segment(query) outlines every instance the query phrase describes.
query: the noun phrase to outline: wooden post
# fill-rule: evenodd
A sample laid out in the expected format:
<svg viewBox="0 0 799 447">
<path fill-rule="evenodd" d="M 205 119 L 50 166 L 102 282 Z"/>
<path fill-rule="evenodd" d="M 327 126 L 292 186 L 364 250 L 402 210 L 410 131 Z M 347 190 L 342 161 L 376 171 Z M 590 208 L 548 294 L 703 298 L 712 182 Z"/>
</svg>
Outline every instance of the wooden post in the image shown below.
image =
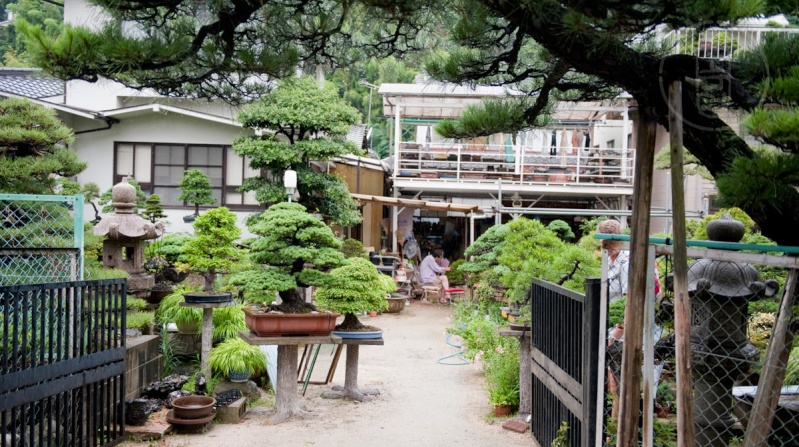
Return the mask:
<svg viewBox="0 0 799 447">
<path fill-rule="evenodd" d="M 683 158 L 682 81 L 672 81 L 669 91 L 670 112 L 669 117 L 671 173 L 674 253 L 673 257 L 674 275 L 675 347 L 676 352 L 677 402 L 677 419 L 678 447 L 693 447 L 695 443 L 695 430 L 693 414 L 692 394 L 690 329 L 691 325 L 690 306 L 687 287 L 687 255 L 685 209 L 683 180 L 684 176 Z"/>
<path fill-rule="evenodd" d="M 646 113 L 646 107 L 641 105 L 639 114 L 633 200 L 631 246 L 629 284 L 624 318 L 625 328 L 622 363 L 622 376 L 620 394 L 620 412 L 618 427 L 617 447 L 638 447 L 638 422 L 640 414 L 641 371 L 642 353 L 643 321 L 645 306 L 647 278 L 651 277 L 653 269 L 648 263 L 648 243 L 650 224 L 651 196 L 653 180 L 654 149 L 657 123 L 653 117 Z"/>
<path fill-rule="evenodd" d="M 787 280 L 785 291 L 773 329 L 771 340 L 768 346 L 765 361 L 758 384 L 758 387 L 750 414 L 745 435 L 744 445 L 748 447 L 765 447 L 769 437 L 776 408 L 779 402 L 787 362 L 792 346 L 794 335 L 790 328 L 790 323 L 793 316 L 793 307 L 795 299 L 797 276 L 797 269 L 792 269 Z"/>
</svg>

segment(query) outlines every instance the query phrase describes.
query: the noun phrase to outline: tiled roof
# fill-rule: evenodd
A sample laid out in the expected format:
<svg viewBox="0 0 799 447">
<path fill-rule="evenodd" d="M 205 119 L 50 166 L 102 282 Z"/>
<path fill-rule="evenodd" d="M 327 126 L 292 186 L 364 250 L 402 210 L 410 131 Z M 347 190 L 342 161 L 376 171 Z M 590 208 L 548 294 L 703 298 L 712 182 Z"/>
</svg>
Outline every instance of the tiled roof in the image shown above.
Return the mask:
<svg viewBox="0 0 799 447">
<path fill-rule="evenodd" d="M 0 68 L 0 92 L 3 92 L 35 99 L 64 95 L 64 82 L 43 73 L 38 69 Z"/>
<path fill-rule="evenodd" d="M 357 147 L 362 148 L 364 144 L 366 138 L 367 126 L 364 124 L 360 124 L 351 126 L 349 131 L 345 138 L 349 141 L 355 144 Z"/>
</svg>

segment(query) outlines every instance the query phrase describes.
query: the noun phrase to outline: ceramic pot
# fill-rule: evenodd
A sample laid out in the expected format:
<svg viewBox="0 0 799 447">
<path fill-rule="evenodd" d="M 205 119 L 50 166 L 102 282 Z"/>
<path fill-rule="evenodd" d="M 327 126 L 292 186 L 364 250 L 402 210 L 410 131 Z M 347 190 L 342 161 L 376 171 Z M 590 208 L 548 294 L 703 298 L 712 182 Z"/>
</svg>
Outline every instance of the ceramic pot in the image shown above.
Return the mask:
<svg viewBox="0 0 799 447">
<path fill-rule="evenodd" d="M 408 297 L 404 295 L 399 296 L 392 296 L 387 298 L 389 305 L 388 309 L 385 311 L 388 313 L 398 313 L 404 309 L 406 301 Z"/>
<path fill-rule="evenodd" d="M 185 302 L 190 303 L 218 303 L 227 302 L 232 299 L 232 294 L 228 292 L 229 293 L 202 293 L 199 292 L 195 293 L 185 293 L 183 294 Z"/>
<path fill-rule="evenodd" d="M 276 337 L 284 335 L 297 335 L 320 336 L 330 335 L 336 324 L 336 319 L 341 315 L 337 313 L 279 314 L 267 313 L 259 313 L 249 308 L 244 308 L 245 318 L 245 323 L 252 332 L 261 337 Z"/>
<path fill-rule="evenodd" d="M 232 371 L 227 374 L 227 379 L 232 382 L 239 383 L 247 382 L 250 379 L 251 375 L 249 371 Z"/>
<path fill-rule="evenodd" d="M 194 222 L 196 217 L 193 215 L 185 215 L 187 216 L 183 216 L 183 220 L 185 223 L 189 223 Z"/>
<path fill-rule="evenodd" d="M 182 334 L 191 335 L 195 335 L 199 333 L 201 324 L 200 322 L 194 322 L 192 323 L 181 323 L 176 325 L 178 329 L 178 333 Z"/>
<path fill-rule="evenodd" d="M 216 400 L 208 396 L 192 395 L 177 398 L 172 403 L 174 416 L 179 419 L 197 419 L 206 417 L 212 414 Z"/>
<path fill-rule="evenodd" d="M 496 416 L 506 416 L 512 413 L 514 408 L 510 405 L 499 405 L 493 407 L 493 414 Z"/>
</svg>

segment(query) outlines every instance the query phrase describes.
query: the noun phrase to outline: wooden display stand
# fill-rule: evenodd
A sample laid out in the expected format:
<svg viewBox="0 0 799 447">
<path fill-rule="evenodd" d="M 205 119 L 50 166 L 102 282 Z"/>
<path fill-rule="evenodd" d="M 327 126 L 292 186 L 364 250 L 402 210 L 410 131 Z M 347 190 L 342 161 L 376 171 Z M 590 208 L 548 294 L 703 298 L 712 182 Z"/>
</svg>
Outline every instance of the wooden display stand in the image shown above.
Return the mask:
<svg viewBox="0 0 799 447">
<path fill-rule="evenodd" d="M 213 309 L 235 305 L 234 300 L 224 302 L 196 303 L 181 302 L 179 306 L 186 307 L 199 308 L 203 309 L 203 316 L 201 338 L 201 371 L 207 379 L 211 379 L 211 372 L 208 360 L 210 353 L 212 343 L 213 331 Z"/>
<path fill-rule="evenodd" d="M 278 358 L 276 400 L 276 413 L 272 420 L 273 424 L 280 423 L 294 416 L 309 418 L 316 416 L 311 413 L 301 409 L 297 392 L 298 350 L 298 345 L 325 344 L 342 344 L 347 345 L 347 356 L 345 376 L 345 386 L 328 393 L 337 393 L 322 397 L 337 398 L 350 398 L 360 401 L 373 390 L 360 390 L 357 385 L 357 375 L 359 351 L 359 345 L 383 345 L 383 339 L 343 339 L 335 335 L 319 336 L 260 337 L 248 331 L 240 331 L 239 336 L 250 344 L 255 345 L 278 345 Z"/>
</svg>

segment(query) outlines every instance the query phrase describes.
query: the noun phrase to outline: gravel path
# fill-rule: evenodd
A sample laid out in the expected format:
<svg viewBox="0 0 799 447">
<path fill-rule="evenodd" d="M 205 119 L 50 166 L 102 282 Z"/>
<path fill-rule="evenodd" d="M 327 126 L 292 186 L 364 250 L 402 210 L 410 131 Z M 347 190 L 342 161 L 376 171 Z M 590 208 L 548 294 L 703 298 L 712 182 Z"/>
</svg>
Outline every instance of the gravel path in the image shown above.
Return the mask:
<svg viewBox="0 0 799 447">
<path fill-rule="evenodd" d="M 318 416 L 311 420 L 295 419 L 276 425 L 268 423 L 268 411 L 263 407 L 252 408 L 239 424 L 226 425 L 216 424 L 204 434 L 170 434 L 162 442 L 124 443 L 126 447 L 155 445 L 200 447 L 239 446 L 320 446 L 324 447 L 397 446 L 442 446 L 477 447 L 498 445 L 509 446 L 532 446 L 531 433 L 519 434 L 501 428 L 502 419 L 491 418 L 479 365 L 470 364 L 457 366 L 441 365 L 436 360 L 458 351 L 445 343 L 445 329 L 449 323 L 450 307 L 415 302 L 398 314 L 383 314 L 376 317 L 360 317 L 363 323 L 381 327 L 384 331 L 385 346 L 361 346 L 358 383 L 361 388 L 379 388 L 381 394 L 364 403 L 319 398 L 331 385 L 310 385 L 303 399 L 307 409 Z M 345 354 L 343 352 L 333 383 L 343 385 Z"/>
</svg>

